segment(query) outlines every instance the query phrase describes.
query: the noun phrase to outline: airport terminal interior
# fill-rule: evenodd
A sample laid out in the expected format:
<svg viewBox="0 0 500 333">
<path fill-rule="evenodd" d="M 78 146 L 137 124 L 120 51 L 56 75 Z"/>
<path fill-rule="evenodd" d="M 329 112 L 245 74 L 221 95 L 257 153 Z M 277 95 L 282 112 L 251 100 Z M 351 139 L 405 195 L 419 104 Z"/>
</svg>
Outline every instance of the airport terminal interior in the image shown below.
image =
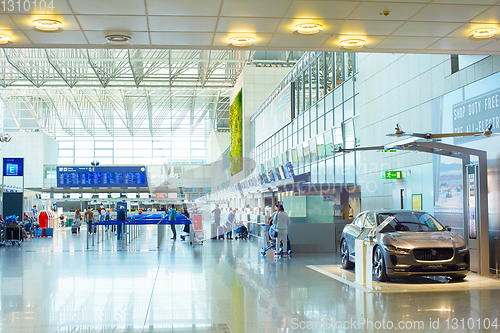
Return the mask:
<svg viewBox="0 0 500 333">
<path fill-rule="evenodd" d="M 0 0 L 0 144 L 2 187 L 0 194 L 0 332 L 223 332 L 495 332 L 500 326 L 500 1 L 494 0 L 103 0 Z"/>
</svg>

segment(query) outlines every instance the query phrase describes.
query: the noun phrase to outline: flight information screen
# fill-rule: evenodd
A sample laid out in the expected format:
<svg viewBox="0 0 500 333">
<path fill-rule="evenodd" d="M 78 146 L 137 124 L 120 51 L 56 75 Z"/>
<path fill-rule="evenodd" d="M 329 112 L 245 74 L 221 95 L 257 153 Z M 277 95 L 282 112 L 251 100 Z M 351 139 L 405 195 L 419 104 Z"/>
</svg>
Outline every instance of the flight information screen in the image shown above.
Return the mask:
<svg viewBox="0 0 500 333">
<path fill-rule="evenodd" d="M 59 166 L 57 169 L 57 187 L 147 187 L 147 170 L 145 166 L 94 167 L 64 166 Z"/>
</svg>

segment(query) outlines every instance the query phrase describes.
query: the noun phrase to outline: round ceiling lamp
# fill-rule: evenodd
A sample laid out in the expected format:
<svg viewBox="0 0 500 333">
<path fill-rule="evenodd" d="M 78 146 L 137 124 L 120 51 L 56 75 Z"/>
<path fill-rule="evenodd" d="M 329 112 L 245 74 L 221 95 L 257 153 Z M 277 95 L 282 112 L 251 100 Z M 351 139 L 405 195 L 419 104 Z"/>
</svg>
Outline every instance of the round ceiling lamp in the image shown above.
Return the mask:
<svg viewBox="0 0 500 333">
<path fill-rule="evenodd" d="M 469 32 L 471 36 L 472 37 L 476 39 L 485 39 L 494 37 L 495 35 L 498 31 L 496 28 L 480 28 L 472 30 Z"/>
<path fill-rule="evenodd" d="M 320 33 L 319 32 L 322 27 L 322 25 L 318 23 L 302 23 L 294 26 L 296 32 L 300 34 L 307 34 L 307 35 Z"/>
<path fill-rule="evenodd" d="M 253 44 L 255 42 L 255 38 L 251 37 L 233 37 L 229 39 L 230 43 L 234 46 L 241 47 L 249 46 Z"/>
<path fill-rule="evenodd" d="M 131 39 L 131 37 L 126 35 L 109 35 L 105 37 L 107 40 L 109 44 L 118 45 L 124 45 L 128 44 Z"/>
<path fill-rule="evenodd" d="M 6 44 L 10 41 L 11 37 L 8 35 L 1 34 L 0 37 L 0 45 L 2 44 Z"/>
<path fill-rule="evenodd" d="M 364 39 L 356 38 L 352 38 L 350 39 L 346 39 L 341 41 L 340 43 L 344 49 L 359 49 L 363 47 L 366 42 Z"/>
<path fill-rule="evenodd" d="M 32 21 L 32 22 L 37 30 L 46 31 L 55 31 L 59 29 L 62 25 L 62 22 L 54 19 L 39 19 Z"/>
</svg>

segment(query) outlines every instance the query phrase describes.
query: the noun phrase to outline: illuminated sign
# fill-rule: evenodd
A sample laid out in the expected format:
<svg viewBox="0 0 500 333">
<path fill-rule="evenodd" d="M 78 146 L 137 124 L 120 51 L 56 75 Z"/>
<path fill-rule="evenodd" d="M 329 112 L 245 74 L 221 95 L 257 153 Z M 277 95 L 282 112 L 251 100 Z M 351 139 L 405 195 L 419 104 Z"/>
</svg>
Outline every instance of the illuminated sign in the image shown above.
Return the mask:
<svg viewBox="0 0 500 333">
<path fill-rule="evenodd" d="M 382 175 L 381 179 L 401 179 L 402 177 L 402 171 L 385 171 L 387 172 L 383 172 Z"/>
<path fill-rule="evenodd" d="M 3 173 L 4 176 L 23 176 L 23 164 L 24 159 L 22 158 L 4 158 L 3 161 L 4 170 Z"/>
<path fill-rule="evenodd" d="M 145 166 L 102 167 L 95 167 L 61 166 L 57 168 L 57 187 L 128 187 L 147 187 L 147 170 Z"/>
</svg>

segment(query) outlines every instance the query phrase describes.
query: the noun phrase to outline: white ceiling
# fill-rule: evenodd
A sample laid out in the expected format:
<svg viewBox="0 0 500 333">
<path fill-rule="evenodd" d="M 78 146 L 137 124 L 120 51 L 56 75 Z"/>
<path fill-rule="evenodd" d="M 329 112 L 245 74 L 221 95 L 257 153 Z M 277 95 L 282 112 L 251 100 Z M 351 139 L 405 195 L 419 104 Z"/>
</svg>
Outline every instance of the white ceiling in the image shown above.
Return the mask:
<svg viewBox="0 0 500 333">
<path fill-rule="evenodd" d="M 349 36 L 364 37 L 368 44 L 360 51 L 373 52 L 449 53 L 470 54 L 500 54 L 500 42 L 496 39 L 477 41 L 468 39 L 470 29 L 481 27 L 500 27 L 500 0 L 393 0 L 387 1 L 367 0 L 363 1 L 267 0 L 53 0 L 54 11 L 36 12 L 10 11 L 0 3 L 0 32 L 13 36 L 12 42 L 2 47 L 73 48 L 107 48 L 112 46 L 105 43 L 105 36 L 112 33 L 128 34 L 133 38 L 128 48 L 207 49 L 217 50 L 229 48 L 229 38 L 242 35 L 256 37 L 256 44 L 248 49 L 269 50 L 304 50 L 333 51 L 340 50 L 339 41 Z M 32 26 L 33 19 L 52 17 L 63 22 L 62 31 L 50 33 L 35 31 Z M 322 34 L 303 36 L 292 33 L 294 24 L 313 20 L 323 25 Z M 391 11 L 387 17 L 380 13 L 386 10 Z M 41 4 L 40 0 L 31 2 Z"/>
</svg>

